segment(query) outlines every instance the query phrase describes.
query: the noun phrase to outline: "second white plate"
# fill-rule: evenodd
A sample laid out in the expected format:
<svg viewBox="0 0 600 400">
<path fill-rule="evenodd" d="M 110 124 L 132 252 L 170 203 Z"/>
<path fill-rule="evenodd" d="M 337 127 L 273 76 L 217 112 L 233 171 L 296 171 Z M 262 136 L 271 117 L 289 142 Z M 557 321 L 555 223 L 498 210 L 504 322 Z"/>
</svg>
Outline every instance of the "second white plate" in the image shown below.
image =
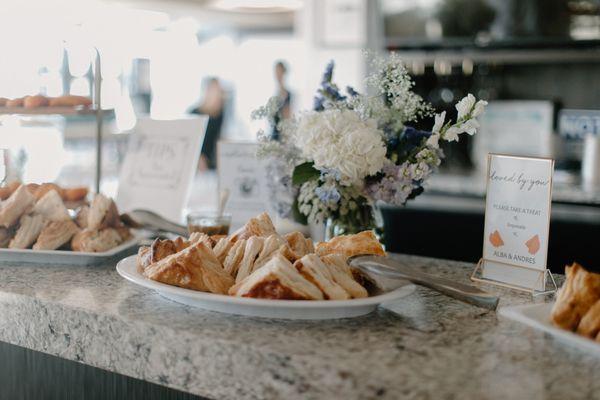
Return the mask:
<svg viewBox="0 0 600 400">
<path fill-rule="evenodd" d="M 238 297 L 208 293 L 187 289 L 165 284 L 146 278 L 137 271 L 136 264 L 136 255 L 121 260 L 117 265 L 116 269 L 121 276 L 136 284 L 156 291 L 162 296 L 177 302 L 213 311 L 257 317 L 305 320 L 334 319 L 354 317 L 367 314 L 376 309 L 378 305 L 396 300 L 409 295 L 414 291 L 415 286 L 407 282 L 398 282 L 399 286 L 383 294 L 362 299 L 317 301 L 295 300 L 275 300 Z"/>
<path fill-rule="evenodd" d="M 522 323 L 539 330 L 550 334 L 562 342 L 580 349 L 584 351 L 593 353 L 600 357 L 600 343 L 570 331 L 565 330 L 554 326 L 551 322 L 551 310 L 554 303 L 537 304 L 511 307 L 506 307 L 499 310 L 499 314 L 505 317 Z"/>
</svg>

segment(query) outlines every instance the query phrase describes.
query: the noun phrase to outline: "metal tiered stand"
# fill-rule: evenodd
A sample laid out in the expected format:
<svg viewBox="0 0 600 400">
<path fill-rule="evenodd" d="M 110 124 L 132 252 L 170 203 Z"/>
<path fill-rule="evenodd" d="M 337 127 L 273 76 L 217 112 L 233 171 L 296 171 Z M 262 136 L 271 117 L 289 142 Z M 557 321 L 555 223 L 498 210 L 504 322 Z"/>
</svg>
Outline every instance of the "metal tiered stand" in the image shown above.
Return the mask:
<svg viewBox="0 0 600 400">
<path fill-rule="evenodd" d="M 93 82 L 93 102 L 91 107 L 77 106 L 79 107 L 43 107 L 35 108 L 13 107 L 0 107 L 0 115 L 12 114 L 13 115 L 62 115 L 66 116 L 73 115 L 95 115 L 96 123 L 96 150 L 95 190 L 98 194 L 100 191 L 102 159 L 102 138 L 103 114 L 112 110 L 101 108 L 101 90 L 102 80 L 100 54 L 96 48 L 95 67 Z"/>
</svg>

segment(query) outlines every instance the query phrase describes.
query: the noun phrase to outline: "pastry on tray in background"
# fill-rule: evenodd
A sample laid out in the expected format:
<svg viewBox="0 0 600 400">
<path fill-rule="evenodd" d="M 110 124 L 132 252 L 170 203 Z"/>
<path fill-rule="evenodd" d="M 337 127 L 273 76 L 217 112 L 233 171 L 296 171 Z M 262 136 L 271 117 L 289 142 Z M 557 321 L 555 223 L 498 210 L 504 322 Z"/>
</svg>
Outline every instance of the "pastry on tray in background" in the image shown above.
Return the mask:
<svg viewBox="0 0 600 400">
<path fill-rule="evenodd" d="M 33 194 L 36 200 L 40 199 L 42 197 L 48 192 L 54 190 L 58 193 L 63 201 L 68 204 L 71 204 L 85 201 L 88 193 L 88 187 L 76 187 L 64 188 L 54 183 L 44 183 L 40 184 L 34 183 L 30 183 L 25 185 L 28 191 Z M 20 187 L 22 183 L 18 181 L 9 182 L 6 186 L 0 188 L 0 200 L 6 200 L 16 189 Z"/>
<path fill-rule="evenodd" d="M 7 100 L 5 106 L 8 107 L 23 107 L 24 103 L 24 98 L 17 98 L 13 99 Z"/>
<path fill-rule="evenodd" d="M 131 230 L 120 221 L 118 211 L 112 199 L 99 194 L 94 198 L 90 207 L 81 206 L 73 219 L 65 204 L 65 198 L 84 200 L 87 195 L 87 188 L 64 189 L 54 183 L 34 184 L 7 185 L 1 193 L 8 196 L 0 205 L 0 248 L 44 250 L 53 250 L 60 249 L 91 252 L 105 252 L 132 238 Z"/>
<path fill-rule="evenodd" d="M 66 95 L 62 96 L 56 97 L 49 99 L 49 106 L 54 107 L 68 107 L 85 106 L 89 106 L 92 104 L 92 100 L 88 97 L 73 95 Z"/>
<path fill-rule="evenodd" d="M 49 99 L 45 96 L 41 95 L 37 95 L 29 96 L 25 96 L 23 100 L 23 107 L 26 108 L 35 108 L 48 106 L 49 102 Z"/>
<path fill-rule="evenodd" d="M 600 300 L 600 274 L 587 271 L 581 266 L 577 262 L 565 268 L 566 279 L 563 285 L 559 290 L 551 314 L 552 322 L 557 326 L 570 331 L 576 331 L 590 337 L 594 336 L 593 333 L 600 329 L 598 325 L 598 319 L 600 310 L 598 304 Z"/>
<path fill-rule="evenodd" d="M 356 254 L 367 254 L 386 255 L 382 247 L 370 231 L 335 239 L 318 245 L 316 251 L 312 241 L 299 232 L 288 233 L 284 236 L 277 233 L 268 214 L 264 213 L 249 220 L 246 225 L 231 235 L 215 237 L 194 233 L 188 239 L 178 238 L 174 240 L 155 240 L 151 246 L 139 248 L 136 264 L 138 272 L 149 278 L 160 282 L 190 289 L 224 294 L 222 286 L 217 289 L 209 287 L 204 281 L 214 275 L 214 270 L 218 266 L 219 276 L 224 274 L 233 284 L 226 292 L 233 296 L 285 300 L 342 300 L 367 297 L 369 291 L 362 285 L 368 283 L 366 277 L 352 269 L 346 261 L 349 256 Z M 202 246 L 198 252 L 189 248 L 197 247 L 201 242 Z"/>
</svg>

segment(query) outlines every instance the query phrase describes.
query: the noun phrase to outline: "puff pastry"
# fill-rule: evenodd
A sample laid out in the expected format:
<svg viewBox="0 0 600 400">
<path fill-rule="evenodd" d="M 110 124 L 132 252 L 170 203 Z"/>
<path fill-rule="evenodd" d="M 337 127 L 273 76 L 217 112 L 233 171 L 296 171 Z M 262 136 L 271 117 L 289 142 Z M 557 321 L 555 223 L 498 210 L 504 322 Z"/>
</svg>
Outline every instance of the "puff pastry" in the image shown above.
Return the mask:
<svg viewBox="0 0 600 400">
<path fill-rule="evenodd" d="M 307 254 L 314 253 L 315 251 L 314 245 L 312 240 L 304 236 L 301 232 L 296 231 L 286 234 L 284 237 L 288 244 L 292 252 L 294 259 L 293 261 L 302 257 Z"/>
<path fill-rule="evenodd" d="M 329 271 L 334 281 L 347 291 L 352 298 L 363 298 L 368 297 L 368 293 L 366 289 L 355 280 L 350 268 L 341 254 L 331 254 L 321 257 L 321 259 Z"/>
<path fill-rule="evenodd" d="M 71 241 L 72 250 L 83 252 L 105 252 L 117 246 L 122 243 L 121 236 L 115 228 L 106 228 L 105 229 L 97 230 L 85 229 L 76 233 Z"/>
<path fill-rule="evenodd" d="M 556 325 L 565 329 L 573 331 L 577 328 L 582 318 L 588 311 L 600 298 L 600 274 L 589 273 L 580 264 L 574 263 L 570 266 L 565 268 L 566 280 L 557 295 L 556 301 L 552 309 L 551 318 Z"/>
<path fill-rule="evenodd" d="M 54 250 L 69 242 L 71 239 L 79 230 L 77 226 L 71 219 L 67 220 L 55 221 L 49 221 L 46 223 L 33 247 L 34 250 Z"/>
<path fill-rule="evenodd" d="M 44 218 L 40 215 L 35 214 L 31 215 L 23 215 L 20 219 L 20 224 L 13 239 L 9 243 L 8 247 L 14 249 L 25 249 L 30 247 L 38 238 L 44 226 Z"/>
<path fill-rule="evenodd" d="M 238 271 L 235 279 L 236 283 L 239 282 L 251 274 L 256 260 L 262 249 L 263 248 L 265 239 L 262 237 L 254 236 L 249 238 L 246 242 L 244 253 L 243 257 L 239 265 Z"/>
<path fill-rule="evenodd" d="M 20 185 L 10 196 L 7 200 L 2 203 L 0 210 L 0 226 L 7 228 L 12 227 L 20 218 L 20 217 L 30 211 L 34 204 L 35 200 L 34 196 L 27 190 L 25 185 Z"/>
<path fill-rule="evenodd" d="M 12 236 L 12 232 L 9 229 L 0 227 L 0 248 L 6 248 L 8 245 L 10 241 Z"/>
<path fill-rule="evenodd" d="M 264 266 L 242 281 L 233 286 L 229 291 L 229 294 L 240 297 L 247 297 L 269 299 L 304 300 L 323 300 L 323 293 L 313 284 L 304 278 L 292 265 L 290 261 L 279 255 L 272 259 Z"/>
<path fill-rule="evenodd" d="M 4 186 L 5 187 L 0 187 L 0 200 L 5 200 L 9 198 L 12 193 L 17 190 L 20 185 L 22 184 L 18 181 L 13 181 Z"/>
<path fill-rule="evenodd" d="M 325 299 L 338 300 L 350 299 L 350 295 L 338 284 L 334 280 L 332 275 L 326 266 L 316 254 L 308 254 L 295 262 L 293 266 L 299 271 L 302 276 L 320 289 L 325 294 Z"/>
<path fill-rule="evenodd" d="M 246 239 L 241 239 L 234 243 L 231 247 L 223 262 L 223 266 L 225 271 L 233 277 L 236 277 L 238 272 L 239 267 L 244 255 L 246 244 Z M 217 258 L 219 257 L 217 253 Z"/>
<path fill-rule="evenodd" d="M 28 96 L 24 97 L 23 102 L 23 106 L 26 108 L 34 108 L 48 106 L 48 99 L 46 96 L 40 95 L 34 95 L 32 96 Z"/>
<path fill-rule="evenodd" d="M 180 252 L 169 256 L 147 267 L 144 271 L 144 275 L 149 278 L 160 282 L 185 288 L 196 290 L 221 294 L 226 294 L 234 282 L 232 277 L 223 270 L 220 263 L 211 249 L 201 242 L 197 242 L 189 246 Z"/>
<path fill-rule="evenodd" d="M 87 228 L 93 230 L 116 226 L 120 224 L 120 220 L 117 208 L 113 200 L 101 194 L 97 194 L 92 201 L 88 213 L 87 224 Z"/>
<path fill-rule="evenodd" d="M 31 187 L 30 191 L 33 190 L 32 193 L 37 201 L 38 200 L 39 200 L 49 192 L 52 191 L 56 191 L 60 196 L 62 199 L 62 195 L 63 189 L 59 186 L 53 183 L 43 183 L 43 184 L 36 186 L 38 187 L 32 186 Z"/>
<path fill-rule="evenodd" d="M 228 254 L 234 245 L 234 242 L 228 237 L 223 237 L 218 240 L 213 248 L 214 253 L 221 263 L 224 264 L 226 258 Z"/>
<path fill-rule="evenodd" d="M 43 195 L 35 204 L 33 208 L 33 212 L 42 215 L 47 221 L 70 221 L 71 218 L 58 192 L 54 190 L 50 190 Z"/>
<path fill-rule="evenodd" d="M 267 213 L 262 213 L 256 217 L 251 219 L 241 228 L 232 235 L 232 240 L 235 241 L 243 239 L 248 239 L 253 236 L 266 237 L 277 233 L 271 219 Z"/>
<path fill-rule="evenodd" d="M 577 328 L 577 333 L 590 338 L 595 339 L 600 332 L 600 301 L 596 301 L 592 307 L 585 313 L 580 322 Z"/>
<path fill-rule="evenodd" d="M 385 252 L 372 231 L 364 231 L 357 234 L 351 235 L 344 235 L 336 237 L 327 242 L 321 242 L 316 244 L 316 253 L 320 256 L 337 253 L 341 254 L 347 258 L 357 255 L 374 255 L 385 256 Z"/>
</svg>

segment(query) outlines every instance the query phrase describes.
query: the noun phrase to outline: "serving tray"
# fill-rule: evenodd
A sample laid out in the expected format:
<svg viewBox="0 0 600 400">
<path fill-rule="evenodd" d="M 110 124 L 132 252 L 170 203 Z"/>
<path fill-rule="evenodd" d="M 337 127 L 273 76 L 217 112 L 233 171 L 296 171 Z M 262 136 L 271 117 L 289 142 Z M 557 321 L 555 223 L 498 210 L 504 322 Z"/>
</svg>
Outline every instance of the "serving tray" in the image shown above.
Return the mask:
<svg viewBox="0 0 600 400">
<path fill-rule="evenodd" d="M 135 284 L 156 291 L 159 295 L 176 302 L 213 311 L 232 314 L 269 318 L 304 320 L 315 320 L 345 318 L 355 317 L 367 314 L 375 310 L 378 305 L 397 300 L 414 292 L 415 286 L 405 281 L 397 281 L 395 288 L 376 296 L 361 299 L 339 300 L 326 300 L 320 301 L 310 300 L 275 300 L 238 297 L 203 292 L 187 289 L 165 284 L 146 278 L 137 271 L 136 264 L 136 255 L 122 259 L 115 268 L 122 277 Z"/>
<path fill-rule="evenodd" d="M 79 252 L 64 250 L 43 250 L 21 249 L 0 249 L 0 262 L 28 263 L 45 264 L 78 265 L 91 265 L 100 263 L 108 260 L 138 245 L 140 241 L 141 237 L 135 234 L 133 238 L 108 251 L 95 253 L 89 252 Z"/>
<path fill-rule="evenodd" d="M 499 314 L 505 317 L 527 325 L 535 329 L 548 333 L 560 341 L 568 345 L 579 348 L 580 350 L 600 356 L 600 343 L 570 331 L 565 330 L 554 326 L 551 322 L 551 311 L 553 303 L 538 304 L 500 308 Z"/>
</svg>

